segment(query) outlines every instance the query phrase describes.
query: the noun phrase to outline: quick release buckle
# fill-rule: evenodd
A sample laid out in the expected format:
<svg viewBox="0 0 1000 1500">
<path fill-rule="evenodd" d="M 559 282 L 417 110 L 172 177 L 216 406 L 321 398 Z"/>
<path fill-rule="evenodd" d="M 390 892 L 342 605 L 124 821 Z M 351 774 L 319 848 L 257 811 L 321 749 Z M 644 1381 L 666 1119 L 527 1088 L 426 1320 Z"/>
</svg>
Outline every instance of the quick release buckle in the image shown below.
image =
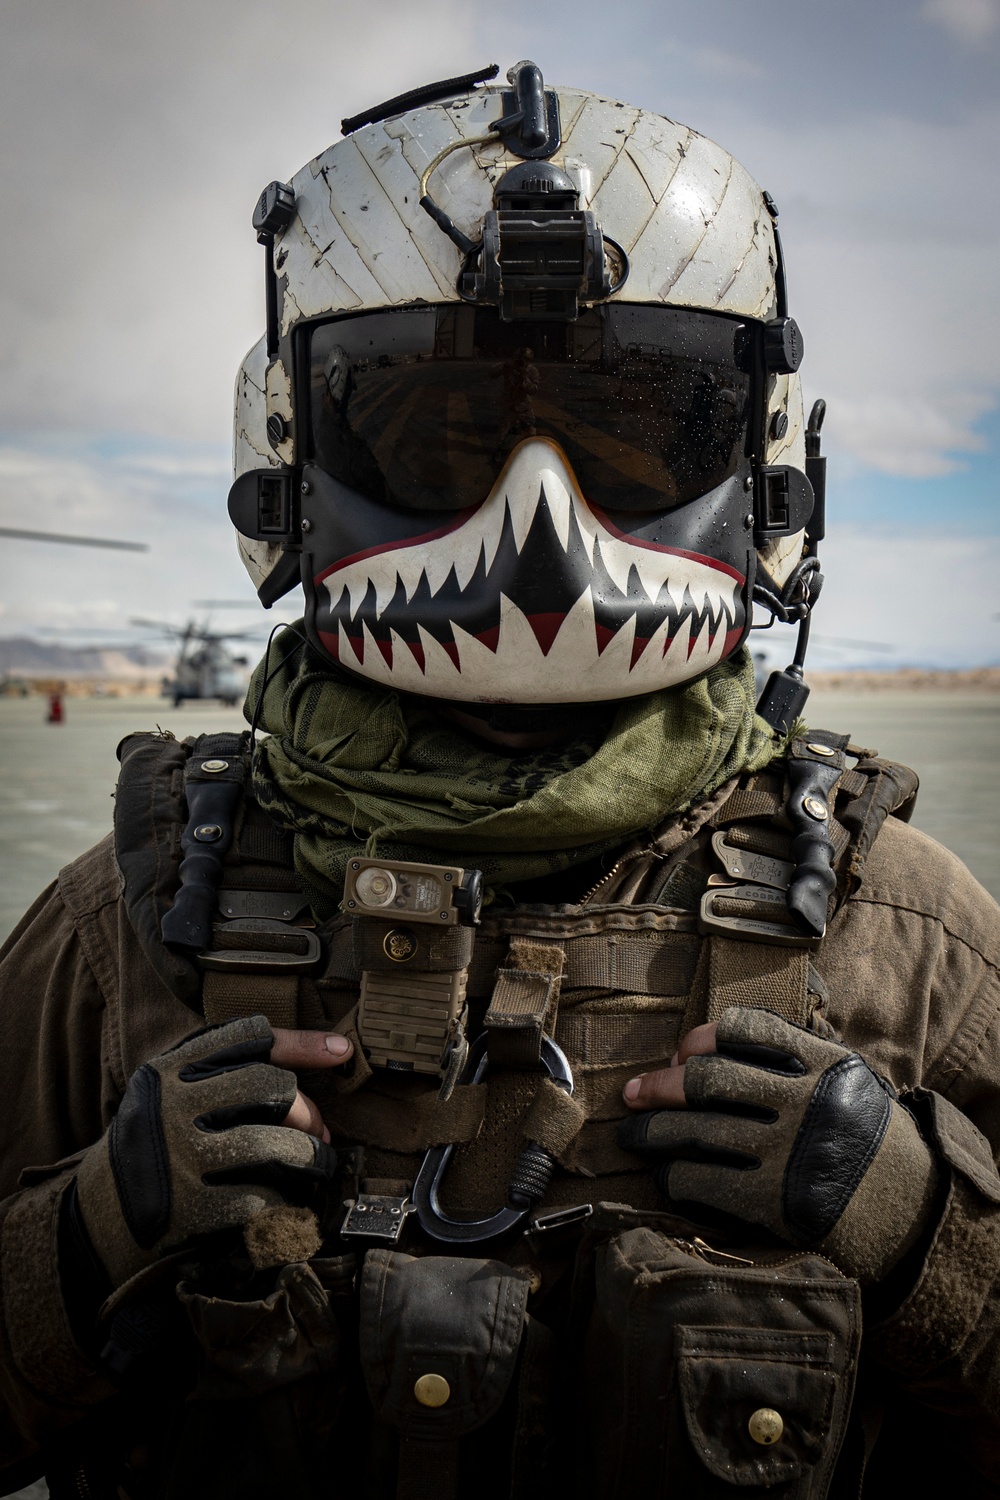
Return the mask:
<svg viewBox="0 0 1000 1500">
<path fill-rule="evenodd" d="M 738 847 L 727 840 L 725 831 L 712 836 L 712 850 L 725 871 L 725 875 L 712 875 L 700 903 L 697 928 L 702 935 L 716 935 L 792 948 L 816 949 L 822 937 L 804 933 L 795 923 L 787 901 L 787 893 L 795 871 L 794 863 L 756 851 Z M 755 914 L 717 909 L 726 903 L 747 903 L 759 908 Z"/>
<path fill-rule="evenodd" d="M 236 973 L 256 973 L 273 969 L 285 975 L 313 972 L 322 959 L 322 948 L 315 930 L 273 918 L 253 917 L 229 920 L 218 932 L 227 934 L 248 934 L 247 947 L 204 950 L 196 958 L 203 970 Z M 304 952 L 290 948 L 271 949 L 252 946 L 252 937 L 259 934 L 278 934 L 299 944 L 304 943 Z"/>
</svg>

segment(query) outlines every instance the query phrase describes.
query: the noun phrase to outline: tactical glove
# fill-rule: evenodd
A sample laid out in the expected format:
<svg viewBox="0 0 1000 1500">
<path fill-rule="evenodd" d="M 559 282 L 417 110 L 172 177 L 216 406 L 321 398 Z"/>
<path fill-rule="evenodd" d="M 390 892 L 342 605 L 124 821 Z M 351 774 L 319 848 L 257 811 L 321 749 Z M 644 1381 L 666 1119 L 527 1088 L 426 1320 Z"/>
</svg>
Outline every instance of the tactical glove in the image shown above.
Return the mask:
<svg viewBox="0 0 1000 1500">
<path fill-rule="evenodd" d="M 282 1124 L 296 1095 L 296 1076 L 268 1061 L 274 1036 L 264 1016 L 256 1016 L 200 1031 L 170 1050 L 146 1062 L 133 1074 L 109 1131 L 83 1158 L 76 1181 L 77 1208 L 95 1252 L 115 1288 L 162 1255 L 198 1236 L 245 1227 L 260 1211 L 289 1203 L 309 1206 L 329 1185 L 337 1165 L 334 1150 L 316 1138 Z"/>
<path fill-rule="evenodd" d="M 931 1215 L 937 1176 L 936 1164 L 913 1118 L 889 1084 L 872 1071 L 859 1055 L 762 1010 L 730 1007 L 717 1024 L 717 1054 L 690 1057 L 685 1066 L 686 1110 L 662 1110 L 624 1120 L 618 1136 L 623 1147 L 659 1157 L 658 1183 L 673 1205 L 696 1218 L 699 1205 L 768 1229 L 792 1244 L 819 1250 L 845 1272 L 866 1283 L 882 1280 L 919 1238 Z"/>
</svg>

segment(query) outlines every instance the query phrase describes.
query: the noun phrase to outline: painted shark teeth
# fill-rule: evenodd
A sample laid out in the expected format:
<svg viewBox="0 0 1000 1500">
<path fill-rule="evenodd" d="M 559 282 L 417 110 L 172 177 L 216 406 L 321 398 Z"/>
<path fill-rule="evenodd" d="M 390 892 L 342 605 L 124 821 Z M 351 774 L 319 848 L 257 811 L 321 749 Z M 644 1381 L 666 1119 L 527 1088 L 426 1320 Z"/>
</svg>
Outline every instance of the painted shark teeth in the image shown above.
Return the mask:
<svg viewBox="0 0 1000 1500">
<path fill-rule="evenodd" d="M 425 695 L 466 701 L 561 702 L 597 701 L 651 692 L 705 671 L 734 647 L 744 625 L 739 575 L 719 563 L 618 532 L 608 517 L 585 501 L 562 454 L 552 443 L 537 441 L 519 447 L 488 498 L 451 531 L 405 546 L 396 545 L 329 570 L 323 581 L 329 603 L 320 609 L 317 625 L 326 648 L 345 665 L 380 683 Z"/>
</svg>

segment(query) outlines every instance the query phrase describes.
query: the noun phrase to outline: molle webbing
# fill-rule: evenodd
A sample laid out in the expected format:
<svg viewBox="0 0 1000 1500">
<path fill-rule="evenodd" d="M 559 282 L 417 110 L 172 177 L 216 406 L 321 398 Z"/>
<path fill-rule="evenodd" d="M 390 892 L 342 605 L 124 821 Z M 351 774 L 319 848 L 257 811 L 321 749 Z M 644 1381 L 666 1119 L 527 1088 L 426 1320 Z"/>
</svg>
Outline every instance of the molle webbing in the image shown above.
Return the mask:
<svg viewBox="0 0 1000 1500">
<path fill-rule="evenodd" d="M 519 916 L 512 922 L 502 917 L 487 918 L 477 934 L 469 975 L 468 995 L 488 997 L 512 936 L 563 946 L 566 956 L 560 989 L 625 991 L 643 995 L 682 995 L 688 993 L 696 968 L 700 946 L 690 915 L 626 909 L 590 914 Z M 338 919 L 328 931 L 328 978 L 357 982 L 360 975 L 352 929 L 347 919 Z"/>
</svg>

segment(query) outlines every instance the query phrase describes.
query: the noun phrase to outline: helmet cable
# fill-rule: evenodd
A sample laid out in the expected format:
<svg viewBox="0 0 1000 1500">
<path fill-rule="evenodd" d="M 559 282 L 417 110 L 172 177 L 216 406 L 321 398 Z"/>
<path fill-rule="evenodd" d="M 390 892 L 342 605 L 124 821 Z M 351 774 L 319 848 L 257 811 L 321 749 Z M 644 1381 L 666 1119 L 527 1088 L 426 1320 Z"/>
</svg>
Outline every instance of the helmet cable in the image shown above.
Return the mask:
<svg viewBox="0 0 1000 1500">
<path fill-rule="evenodd" d="M 249 735 L 251 747 L 256 743 L 256 733 L 267 687 L 273 678 L 281 669 L 288 658 L 284 657 L 269 671 L 269 661 L 272 644 L 277 633 L 283 630 L 287 630 L 298 638 L 300 644 L 294 647 L 292 651 L 297 652 L 309 644 L 308 639 L 295 626 L 285 622 L 280 622 L 272 628 L 267 641 L 264 657 L 264 677 L 255 703 L 251 720 Z"/>
</svg>

